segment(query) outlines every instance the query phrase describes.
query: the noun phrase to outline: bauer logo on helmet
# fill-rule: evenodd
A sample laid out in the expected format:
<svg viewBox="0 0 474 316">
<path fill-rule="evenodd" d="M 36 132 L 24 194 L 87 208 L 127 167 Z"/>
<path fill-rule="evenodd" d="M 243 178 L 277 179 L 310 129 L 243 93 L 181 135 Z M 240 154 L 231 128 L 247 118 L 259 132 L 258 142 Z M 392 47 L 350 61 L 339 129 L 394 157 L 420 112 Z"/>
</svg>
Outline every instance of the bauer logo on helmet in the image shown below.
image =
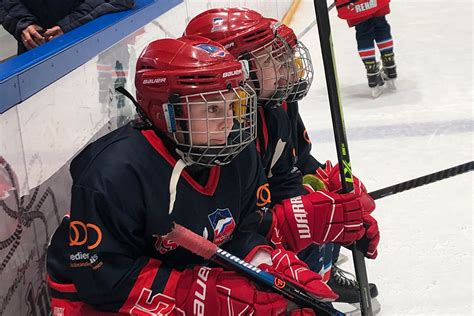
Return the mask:
<svg viewBox="0 0 474 316">
<path fill-rule="evenodd" d="M 166 84 L 167 82 L 167 81 L 166 77 L 163 77 L 159 78 L 152 78 L 144 79 L 143 82 L 144 85 L 159 84 Z"/>
<path fill-rule="evenodd" d="M 242 69 L 236 69 L 236 70 L 225 72 L 222 74 L 222 78 L 232 77 L 237 76 L 242 74 Z"/>
</svg>

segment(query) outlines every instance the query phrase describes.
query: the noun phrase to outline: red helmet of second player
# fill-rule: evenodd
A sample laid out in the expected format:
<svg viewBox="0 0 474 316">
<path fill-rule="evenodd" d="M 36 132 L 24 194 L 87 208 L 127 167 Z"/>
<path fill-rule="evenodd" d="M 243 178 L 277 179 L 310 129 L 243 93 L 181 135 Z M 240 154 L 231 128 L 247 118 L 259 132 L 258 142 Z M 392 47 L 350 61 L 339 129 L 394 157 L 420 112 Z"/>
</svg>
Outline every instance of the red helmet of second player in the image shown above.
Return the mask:
<svg viewBox="0 0 474 316">
<path fill-rule="evenodd" d="M 198 164 L 208 166 L 228 163 L 246 146 L 256 138 L 256 98 L 255 93 L 250 86 L 244 83 L 245 77 L 241 63 L 219 44 L 203 37 L 192 36 L 175 39 L 162 39 L 151 42 L 143 51 L 137 61 L 135 82 L 137 99 L 139 106 L 149 120 L 157 129 L 170 137 L 177 145 L 177 152 L 187 164 Z"/>
<path fill-rule="evenodd" d="M 293 52 L 289 44 L 278 34 L 277 29 L 281 24 L 275 22 L 275 20 L 264 17 L 256 11 L 242 8 L 220 8 L 208 10 L 194 17 L 186 27 L 184 35 L 198 35 L 206 37 L 221 43 L 232 54 L 247 65 L 249 70 L 248 81 L 256 90 L 259 101 L 281 101 L 287 98 L 291 90 L 291 75 L 294 71 Z"/>
</svg>

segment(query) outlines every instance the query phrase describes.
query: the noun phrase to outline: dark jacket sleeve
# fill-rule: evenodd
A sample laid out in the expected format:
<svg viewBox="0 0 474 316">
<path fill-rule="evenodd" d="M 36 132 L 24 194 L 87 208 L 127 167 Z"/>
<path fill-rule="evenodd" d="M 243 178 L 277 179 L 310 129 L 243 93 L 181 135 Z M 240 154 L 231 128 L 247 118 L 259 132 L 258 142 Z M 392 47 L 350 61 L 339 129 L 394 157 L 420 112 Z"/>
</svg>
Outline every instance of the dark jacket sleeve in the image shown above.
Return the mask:
<svg viewBox="0 0 474 316">
<path fill-rule="evenodd" d="M 21 0 L 3 0 L 3 8 L 5 12 L 2 24 L 5 29 L 11 34 L 19 41 L 21 41 L 21 32 L 29 25 L 38 23 L 37 17 L 34 16 L 22 2 Z"/>
<path fill-rule="evenodd" d="M 60 293 L 52 286 L 52 296 L 66 298 L 72 301 L 81 301 L 89 304 L 101 310 L 130 314 L 132 309 L 141 302 L 146 303 L 149 294 L 143 296 L 144 288 L 151 292 L 150 298 L 161 292 L 171 298 L 174 292 L 169 280 L 177 280 L 179 273 L 163 260 L 154 259 L 144 255 L 145 243 L 143 218 L 137 210 L 127 211 L 121 206 L 123 200 L 111 192 L 106 194 L 87 188 L 75 185 L 72 190 L 72 196 L 70 221 L 66 219 L 62 224 L 63 228 L 58 229 L 54 235 L 48 250 L 48 273 L 54 282 L 61 284 L 73 284 L 77 292 Z"/>
<path fill-rule="evenodd" d="M 106 14 L 125 10 L 130 9 L 134 6 L 134 0 L 112 0 L 108 1 L 98 0 L 86 0 L 81 3 L 74 11 L 57 22 L 57 25 L 60 26 L 63 32 L 67 32 L 94 19 Z"/>
<path fill-rule="evenodd" d="M 6 15 L 6 12 L 4 7 L 3 2 L 4 1 L 0 0 L 0 24 L 3 24 L 4 19 Z"/>
<path fill-rule="evenodd" d="M 296 165 L 303 175 L 308 174 L 314 174 L 317 169 L 323 165 L 311 154 L 312 144 L 310 140 L 305 126 L 299 112 L 298 101 L 288 103 L 287 107 L 287 111 L 292 127 L 293 132 L 292 136 L 293 142 L 295 145 L 296 153 L 297 157 L 296 161 Z"/>
<path fill-rule="evenodd" d="M 302 184 L 302 176 L 295 164 L 295 148 L 292 137 L 292 132 L 290 122 L 286 113 L 281 107 L 276 107 L 265 110 L 264 120 L 266 121 L 267 130 L 262 130 L 262 133 L 268 133 L 268 145 L 264 152 L 268 153 L 261 157 L 265 164 L 265 170 L 269 185 L 272 197 L 272 204 L 278 203 L 285 199 L 301 195 L 307 193 Z"/>
</svg>

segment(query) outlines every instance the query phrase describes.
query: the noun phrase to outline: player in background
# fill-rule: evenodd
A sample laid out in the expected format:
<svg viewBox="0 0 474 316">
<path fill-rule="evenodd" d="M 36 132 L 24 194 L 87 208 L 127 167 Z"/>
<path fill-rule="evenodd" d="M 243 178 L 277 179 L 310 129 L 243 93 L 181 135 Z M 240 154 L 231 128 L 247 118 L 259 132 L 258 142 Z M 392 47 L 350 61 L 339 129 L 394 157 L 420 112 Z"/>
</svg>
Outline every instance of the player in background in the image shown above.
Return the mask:
<svg viewBox="0 0 474 316">
<path fill-rule="evenodd" d="M 351 27 L 355 26 L 358 51 L 367 71 L 368 84 L 370 88 L 375 88 L 383 85 L 386 80 L 389 88 L 395 89 L 394 81 L 397 77 L 396 67 L 393 48 L 393 40 L 391 32 L 391 28 L 385 16 L 390 13 L 390 0 L 337 0 L 336 5 L 338 12 L 338 16 L 342 19 L 347 20 L 348 25 Z M 381 54 L 382 68 L 376 59 L 375 44 L 376 44 Z M 374 96 L 378 96 L 381 90 L 373 89 Z"/>
<path fill-rule="evenodd" d="M 360 239 L 377 225 L 365 227 L 364 223 L 373 223 L 373 218 L 363 209 L 364 197 L 360 190 L 346 194 L 327 192 L 301 196 L 275 204 L 270 210 L 270 192 L 254 143 L 256 131 L 256 96 L 252 88 L 245 83 L 241 64 L 219 44 L 202 37 L 185 37 L 178 39 L 164 39 L 151 42 L 138 58 L 136 69 L 137 110 L 141 118 L 114 131 L 87 146 L 72 162 L 70 168 L 73 180 L 71 210 L 52 237 L 47 256 L 48 283 L 51 291 L 53 315 L 106 315 L 110 314 L 155 315 L 232 315 L 244 312 L 255 315 L 285 315 L 289 301 L 274 293 L 260 290 L 245 277 L 216 267 L 184 249 L 165 237 L 174 221 L 213 242 L 222 248 L 270 272 L 296 281 L 312 294 L 324 300 L 334 300 L 338 296 L 293 253 L 282 248 L 274 249 L 265 238 L 274 226 L 284 233 L 291 248 L 298 251 L 313 242 L 323 243 L 330 239 L 343 245 Z M 304 232 L 294 213 L 297 207 L 306 221 Z M 313 310 L 292 310 L 291 315 L 314 315 Z"/>
<path fill-rule="evenodd" d="M 322 183 L 326 183 L 335 192 L 340 181 L 334 177 L 333 168 L 328 161 L 324 166 L 311 155 L 311 144 L 303 122 L 299 114 L 298 103 L 307 93 L 311 85 L 313 74 L 311 58 L 307 48 L 296 37 L 292 29 L 273 19 L 263 17 L 256 11 L 240 8 L 221 8 L 207 10 L 190 20 L 183 34 L 190 35 L 197 34 L 219 42 L 235 56 L 249 66 L 249 82 L 257 91 L 259 110 L 259 117 L 256 142 L 272 193 L 272 202 L 277 203 L 284 199 L 290 198 L 300 194 L 308 193 L 301 180 L 301 174 L 324 175 Z M 339 248 L 333 249 L 333 243 L 325 243 L 318 246 L 313 244 L 298 254 L 312 269 L 329 279 L 332 275 L 330 283 L 336 293 L 340 294 L 339 300 L 350 303 L 359 302 L 359 292 L 353 280 L 348 279 L 336 270 L 331 270 L 333 260 L 338 256 Z M 372 297 L 378 296 L 376 285 L 370 284 Z M 368 206 L 368 212 L 372 211 L 374 207 Z M 365 194 L 368 200 L 372 199 Z"/>
</svg>

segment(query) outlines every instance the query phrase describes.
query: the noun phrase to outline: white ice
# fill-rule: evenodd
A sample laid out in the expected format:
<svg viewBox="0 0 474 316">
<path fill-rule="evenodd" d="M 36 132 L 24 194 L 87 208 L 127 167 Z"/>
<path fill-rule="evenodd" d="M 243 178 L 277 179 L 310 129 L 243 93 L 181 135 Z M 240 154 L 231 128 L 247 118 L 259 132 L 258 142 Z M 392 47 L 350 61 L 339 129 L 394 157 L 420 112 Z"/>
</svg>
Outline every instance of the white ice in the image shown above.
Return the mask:
<svg viewBox="0 0 474 316">
<path fill-rule="evenodd" d="M 398 90 L 384 94 L 375 100 L 371 98 L 365 76 L 365 70 L 357 54 L 355 31 L 338 18 L 334 9 L 330 14 L 335 54 L 353 172 L 363 180 L 370 191 L 473 160 L 473 106 L 472 99 L 473 49 L 472 0 L 428 1 L 398 0 L 391 3 L 392 13 L 386 17 L 391 24 L 399 76 L 397 82 Z M 379 256 L 375 261 L 366 261 L 370 281 L 377 284 L 382 308 L 381 315 L 473 315 L 472 271 L 473 267 L 472 213 L 473 207 L 473 175 L 469 173 L 378 200 L 374 215 L 378 220 L 381 232 Z M 301 39 L 309 47 L 315 65 L 316 77 L 310 93 L 301 103 L 301 112 L 314 145 L 313 154 L 320 160 L 336 160 L 336 155 L 317 29 L 315 27 Z M 291 24 L 298 34 L 315 19 L 313 1 L 303 0 Z M 343 268 L 353 269 L 350 260 Z"/>
</svg>

